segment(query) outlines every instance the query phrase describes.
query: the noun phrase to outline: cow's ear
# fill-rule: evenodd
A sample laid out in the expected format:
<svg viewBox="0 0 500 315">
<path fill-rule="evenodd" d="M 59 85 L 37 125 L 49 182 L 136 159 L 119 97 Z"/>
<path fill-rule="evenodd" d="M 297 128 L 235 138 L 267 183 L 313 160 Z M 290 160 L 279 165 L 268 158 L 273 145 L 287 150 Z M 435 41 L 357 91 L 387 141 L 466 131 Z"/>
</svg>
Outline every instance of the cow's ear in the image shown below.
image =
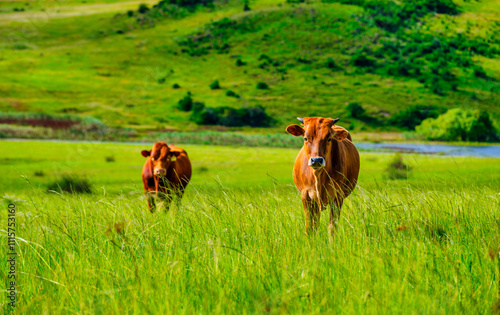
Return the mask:
<svg viewBox="0 0 500 315">
<path fill-rule="evenodd" d="M 141 153 L 144 157 L 146 157 L 150 156 L 151 152 L 151 150 L 147 151 L 149 150 L 142 150 Z"/>
<path fill-rule="evenodd" d="M 349 133 L 348 132 L 345 128 L 338 126 L 334 126 L 333 129 L 334 133 L 334 137 L 337 141 L 341 141 L 348 137 Z"/>
<path fill-rule="evenodd" d="M 181 154 L 185 152 L 182 148 L 176 147 L 172 145 L 170 147 L 170 153 L 175 156 L 177 157 Z"/>
<path fill-rule="evenodd" d="M 292 135 L 297 137 L 299 136 L 303 136 L 305 133 L 304 129 L 300 126 L 295 124 L 291 125 L 289 125 L 286 129 L 287 132 Z"/>
</svg>

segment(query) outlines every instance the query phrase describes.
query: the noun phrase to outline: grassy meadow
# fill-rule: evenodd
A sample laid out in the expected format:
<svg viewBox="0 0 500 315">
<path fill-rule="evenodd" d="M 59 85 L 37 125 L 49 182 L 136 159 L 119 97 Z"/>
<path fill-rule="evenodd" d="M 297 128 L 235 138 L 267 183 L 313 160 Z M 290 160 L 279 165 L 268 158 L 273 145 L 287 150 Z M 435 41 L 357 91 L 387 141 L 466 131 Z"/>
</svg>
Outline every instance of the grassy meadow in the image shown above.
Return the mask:
<svg viewBox="0 0 500 315">
<path fill-rule="evenodd" d="M 500 164 L 498 159 L 404 155 L 404 161 L 412 168 L 406 180 L 389 180 L 383 175 L 394 155 L 362 152 L 359 185 L 344 204 L 334 244 L 328 241 L 327 214 L 323 215 L 318 233 L 312 236 L 305 235 L 302 205 L 291 178 L 291 172 L 297 149 L 227 147 L 184 145 L 193 163 L 193 178 L 180 207 L 175 206 L 168 212 L 149 213 L 143 193 L 140 175 L 144 159 L 139 152 L 149 146 L 134 144 L 23 142 L 1 141 L 0 188 L 4 209 L 10 201 L 16 204 L 18 260 L 18 313 L 142 314 L 147 313 L 415 313 L 436 314 L 461 313 L 496 313 L 500 308 L 500 263 L 498 259 L 500 236 Z M 93 194 L 76 194 L 47 192 L 46 186 L 62 174 L 77 174 L 88 177 L 94 185 Z M 7 216 L 1 216 L 1 230 L 5 229 Z M 1 268 L 0 275 L 6 280 L 5 268 Z M 1 308 L 8 310 L 3 295 Z M 6 244 L 6 235 L 2 232 L 2 243 Z"/>
<path fill-rule="evenodd" d="M 56 1 L 4 1 L 0 6 L 0 46 L 0 112 L 28 112 L 67 113 L 97 117 L 112 127 L 129 127 L 139 130 L 195 130 L 208 128 L 190 121 L 190 113 L 177 109 L 177 102 L 190 91 L 195 102 L 204 102 L 206 106 L 239 108 L 260 105 L 279 122 L 263 133 L 278 132 L 297 116 L 341 117 L 351 131 L 376 130 L 399 131 L 397 127 L 385 125 L 387 119 L 401 110 L 416 105 L 434 106 L 443 111 L 457 107 L 487 110 L 498 126 L 499 117 L 498 100 L 500 65 L 496 54 L 473 54 L 467 67 L 455 66 L 451 60 L 468 52 L 442 57 L 440 62 L 449 62 L 456 84 L 452 90 L 435 93 L 425 81 L 429 74 L 421 78 L 387 74 L 382 70 L 372 71 L 353 65 L 353 57 L 361 51 L 372 55 L 394 36 L 372 25 L 356 25 L 363 10 L 360 6 L 318 1 L 292 4 L 279 0 L 264 0 L 250 1 L 251 11 L 243 11 L 243 1 L 216 1 L 213 8 L 200 8 L 193 12 L 178 9 L 178 15 L 145 21 L 137 11 L 138 1 L 75 1 Z M 469 40 L 486 41 L 493 52 L 498 45 L 499 3 L 493 0 L 456 1 L 461 11 L 459 15 L 432 14 L 422 19 L 420 29 L 408 29 L 409 34 L 429 34 L 444 42 L 460 33 Z M 370 119 L 355 119 L 348 116 L 344 106 L 352 102 L 361 103 Z M 422 65 L 421 69 L 433 68 L 437 72 L 446 67 L 439 63 Z M 392 57 L 382 51 L 381 67 L 387 67 Z M 218 27 L 214 23 L 228 18 L 234 24 Z M 212 89 L 208 86 L 217 79 L 221 89 Z M 268 83 L 269 89 L 257 89 L 258 82 Z M 15 6 L 28 8 L 24 12 L 11 11 Z M 228 90 L 239 94 L 239 98 L 226 96 Z M 181 44 L 192 39 L 199 40 L 200 44 Z M 474 75 L 473 64 L 484 69 Z M 228 49 L 219 51 L 215 47 L 227 45 Z M 142 1 L 151 6 L 155 1 Z"/>
</svg>

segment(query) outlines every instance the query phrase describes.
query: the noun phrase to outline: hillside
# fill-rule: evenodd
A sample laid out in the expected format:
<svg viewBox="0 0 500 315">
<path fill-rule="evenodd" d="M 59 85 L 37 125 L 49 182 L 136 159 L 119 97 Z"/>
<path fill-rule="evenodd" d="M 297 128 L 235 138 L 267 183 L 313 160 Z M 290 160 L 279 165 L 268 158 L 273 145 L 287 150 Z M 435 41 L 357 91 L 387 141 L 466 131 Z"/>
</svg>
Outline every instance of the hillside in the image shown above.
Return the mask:
<svg viewBox="0 0 500 315">
<path fill-rule="evenodd" d="M 251 11 L 243 11 L 243 2 L 219 2 L 212 8 L 199 8 L 193 12 L 180 9 L 169 17 L 135 12 L 126 14 L 132 4 L 109 1 L 114 8 L 106 7 L 103 13 L 95 9 L 96 2 L 71 2 L 58 9 L 66 12 L 77 11 L 79 15 L 58 16 L 49 1 L 43 18 L 33 16 L 38 9 L 10 12 L 6 8 L 14 2 L 6 2 L 0 13 L 0 46 L 0 112 L 21 111 L 76 114 L 92 116 L 111 126 L 130 127 L 140 130 L 166 129 L 191 130 L 214 128 L 196 124 L 190 120 L 191 113 L 178 110 L 177 102 L 190 92 L 194 102 L 203 102 L 206 107 L 230 107 L 235 108 L 261 106 L 276 120 L 271 128 L 256 128 L 258 132 L 279 132 L 297 116 L 317 116 L 341 117 L 343 124 L 353 130 L 398 131 L 399 127 L 389 121 L 398 112 L 416 105 L 431 106 L 441 112 L 457 107 L 487 110 L 497 125 L 500 120 L 499 94 L 500 90 L 500 34 L 500 2 L 492 0 L 456 2 L 460 11 L 452 15 L 435 13 L 423 14 L 410 24 L 406 19 L 396 31 L 385 24 L 377 24 L 375 12 L 370 16 L 363 6 L 313 1 L 297 4 L 285 3 L 281 0 L 250 1 Z M 359 103 L 367 111 L 362 117 L 349 117 L 345 106 L 350 103 Z M 258 82 L 265 82 L 269 88 L 257 89 Z M 220 89 L 209 88 L 216 79 L 219 83 Z M 230 90 L 239 97 L 225 95 Z M 8 17 L 17 13 L 15 20 Z"/>
</svg>

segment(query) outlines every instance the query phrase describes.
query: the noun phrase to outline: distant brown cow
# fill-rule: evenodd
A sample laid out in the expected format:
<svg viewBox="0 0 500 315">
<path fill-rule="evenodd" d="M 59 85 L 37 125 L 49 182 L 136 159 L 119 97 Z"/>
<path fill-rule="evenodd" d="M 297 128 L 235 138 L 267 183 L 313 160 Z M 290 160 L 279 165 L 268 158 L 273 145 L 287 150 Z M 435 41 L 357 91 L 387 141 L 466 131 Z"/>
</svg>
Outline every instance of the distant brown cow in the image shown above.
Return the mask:
<svg viewBox="0 0 500 315">
<path fill-rule="evenodd" d="M 155 202 L 153 197 L 155 194 L 164 201 L 165 210 L 168 210 L 174 195 L 180 200 L 191 177 L 192 172 L 191 163 L 185 150 L 173 145 L 167 146 L 166 142 L 158 142 L 153 145 L 152 150 L 144 150 L 141 152 L 144 157 L 147 157 L 142 173 L 142 177 L 146 196 L 148 197 L 148 201 L 149 209 L 153 212 L 155 208 Z"/>
<path fill-rule="evenodd" d="M 330 210 L 329 232 L 332 238 L 344 199 L 350 194 L 355 187 L 358 178 L 360 163 L 358 151 L 351 141 L 351 137 L 347 130 L 339 126 L 334 125 L 339 119 L 335 119 L 316 117 L 298 118 L 302 122 L 304 127 L 297 125 L 291 125 L 286 128 L 287 132 L 295 136 L 304 136 L 304 144 L 295 161 L 293 172 L 293 178 L 296 186 L 301 194 L 305 215 L 306 233 L 317 229 L 321 211 L 329 204 Z"/>
</svg>

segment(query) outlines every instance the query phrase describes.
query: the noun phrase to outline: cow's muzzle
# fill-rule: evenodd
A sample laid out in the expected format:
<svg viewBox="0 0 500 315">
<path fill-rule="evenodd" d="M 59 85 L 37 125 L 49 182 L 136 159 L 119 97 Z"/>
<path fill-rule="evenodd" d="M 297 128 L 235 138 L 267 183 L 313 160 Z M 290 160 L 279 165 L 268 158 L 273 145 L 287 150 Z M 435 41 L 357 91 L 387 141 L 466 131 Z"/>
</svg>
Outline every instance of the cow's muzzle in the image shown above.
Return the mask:
<svg viewBox="0 0 500 315">
<path fill-rule="evenodd" d="M 325 162 L 324 158 L 320 157 L 311 157 L 309 160 L 308 165 L 312 167 L 313 169 L 317 169 L 321 168 L 325 166 Z"/>
<path fill-rule="evenodd" d="M 166 170 L 164 169 L 155 169 L 154 172 L 155 175 L 158 176 L 165 176 L 166 174 Z"/>
</svg>

